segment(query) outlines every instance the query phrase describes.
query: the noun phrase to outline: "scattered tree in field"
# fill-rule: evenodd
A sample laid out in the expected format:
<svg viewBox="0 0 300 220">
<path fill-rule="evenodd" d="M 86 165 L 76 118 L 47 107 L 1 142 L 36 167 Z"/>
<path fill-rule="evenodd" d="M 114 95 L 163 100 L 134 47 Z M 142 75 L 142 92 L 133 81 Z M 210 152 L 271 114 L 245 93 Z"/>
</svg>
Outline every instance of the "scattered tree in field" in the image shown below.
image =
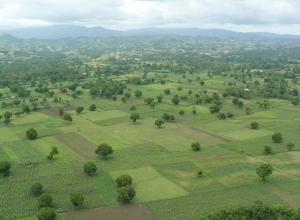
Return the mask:
<svg viewBox="0 0 300 220">
<path fill-rule="evenodd" d="M 200 81 L 199 83 L 202 87 L 205 83 L 204 81 Z"/>
<path fill-rule="evenodd" d="M 180 115 L 184 115 L 184 110 L 180 110 L 179 113 Z"/>
<path fill-rule="evenodd" d="M 6 125 L 10 123 L 11 121 L 11 119 L 9 118 L 5 118 L 4 120 L 4 124 L 6 124 Z"/>
<path fill-rule="evenodd" d="M 155 119 L 155 125 L 160 128 L 164 123 L 165 122 L 161 119 L 157 119 L 156 121 Z"/>
<path fill-rule="evenodd" d="M 177 97 L 174 97 L 171 101 L 176 105 L 178 105 L 180 101 Z"/>
<path fill-rule="evenodd" d="M 80 106 L 76 107 L 76 110 L 74 110 L 78 113 L 76 114 L 80 114 L 84 109 L 84 107 L 83 106 Z"/>
<path fill-rule="evenodd" d="M 194 151 L 200 151 L 201 150 L 201 146 L 199 142 L 195 143 L 191 143 L 193 144 L 191 146 Z"/>
<path fill-rule="evenodd" d="M 219 106 L 214 104 L 215 105 L 210 106 L 209 109 L 211 113 L 216 113 L 220 111 L 220 107 Z"/>
<path fill-rule="evenodd" d="M 123 174 L 125 175 L 122 175 L 118 177 L 117 177 L 115 181 L 119 188 L 133 184 L 132 183 L 132 177 L 129 175 Z"/>
<path fill-rule="evenodd" d="M 251 127 L 249 128 L 254 129 L 258 129 L 259 128 L 259 124 L 255 121 L 253 121 L 253 123 L 252 121 L 250 125 Z"/>
<path fill-rule="evenodd" d="M 125 95 L 126 99 L 128 99 L 132 96 L 131 95 L 130 93 L 126 93 Z"/>
<path fill-rule="evenodd" d="M 235 97 L 232 99 L 232 103 L 235 105 L 237 105 L 239 103 L 239 99 Z"/>
<path fill-rule="evenodd" d="M 140 115 L 137 113 L 132 113 L 130 117 L 131 121 L 132 119 L 134 123 L 138 120 L 140 119 Z"/>
<path fill-rule="evenodd" d="M 114 95 L 112 98 L 113 101 L 116 101 L 117 99 L 116 95 L 115 97 Z"/>
<path fill-rule="evenodd" d="M 95 104 L 91 104 L 89 107 L 90 112 L 91 111 L 95 111 L 97 107 L 96 106 Z"/>
<path fill-rule="evenodd" d="M 50 207 L 52 204 L 53 199 L 52 198 L 48 193 L 44 193 L 39 197 L 38 202 L 40 207 Z"/>
<path fill-rule="evenodd" d="M 0 174 L 4 176 L 5 177 L 9 174 L 11 166 L 10 162 L 6 161 L 1 161 L 0 164 Z"/>
<path fill-rule="evenodd" d="M 175 116 L 173 115 L 169 115 L 169 120 L 175 121 L 173 120 L 175 120 Z"/>
<path fill-rule="evenodd" d="M 253 110 L 249 107 L 246 107 L 245 111 L 246 115 L 250 115 L 252 111 Z"/>
<path fill-rule="evenodd" d="M 107 157 L 106 156 L 113 153 L 113 150 L 111 146 L 105 143 L 102 144 L 101 143 L 95 151 L 95 153 L 99 155 L 99 156 L 102 155 L 103 157 Z"/>
<path fill-rule="evenodd" d="M 63 116 L 64 112 L 63 108 L 59 108 L 58 110 L 59 116 Z"/>
<path fill-rule="evenodd" d="M 158 103 L 162 103 L 161 102 L 163 98 L 163 97 L 164 96 L 161 95 L 157 96 Z"/>
<path fill-rule="evenodd" d="M 203 175 L 203 171 L 197 171 L 197 176 L 200 177 Z"/>
<path fill-rule="evenodd" d="M 289 151 L 294 150 L 292 149 L 296 146 L 295 145 L 294 143 L 288 143 L 286 146 Z"/>
<path fill-rule="evenodd" d="M 196 111 L 195 108 L 192 112 L 195 116 L 196 112 Z"/>
<path fill-rule="evenodd" d="M 130 108 L 130 110 L 134 111 L 135 109 L 136 111 L 136 108 L 133 104 Z"/>
<path fill-rule="evenodd" d="M 126 187 L 122 187 L 118 189 L 118 195 L 117 200 L 118 202 L 122 202 L 127 203 L 135 197 L 136 193 L 135 189 L 131 186 L 124 186 Z"/>
<path fill-rule="evenodd" d="M 170 89 L 165 89 L 164 92 L 166 95 L 170 94 Z"/>
<path fill-rule="evenodd" d="M 219 113 L 217 117 L 221 120 L 225 120 L 226 118 L 226 114 L 224 113 L 219 112 Z"/>
<path fill-rule="evenodd" d="M 265 155 L 269 155 L 273 153 L 272 150 L 273 149 L 269 146 L 264 146 L 264 153 Z"/>
<path fill-rule="evenodd" d="M 126 103 L 127 100 L 126 97 L 122 97 L 121 100 L 123 103 Z"/>
<path fill-rule="evenodd" d="M 142 96 L 142 92 L 140 90 L 136 90 L 135 92 L 135 96 L 138 98 Z"/>
<path fill-rule="evenodd" d="M 277 132 L 278 133 L 274 133 L 272 136 L 272 138 L 273 142 L 277 143 L 281 143 L 283 139 L 282 136 L 282 134 Z"/>
<path fill-rule="evenodd" d="M 163 78 L 160 82 L 163 86 L 166 82 Z"/>
<path fill-rule="evenodd" d="M 33 195 L 39 195 L 41 193 L 42 189 L 43 188 L 41 183 L 34 183 L 33 185 L 32 183 L 30 190 Z"/>
<path fill-rule="evenodd" d="M 170 119 L 170 117 L 168 113 L 164 113 L 162 116 L 162 119 L 166 120 L 166 121 Z"/>
<path fill-rule="evenodd" d="M 26 135 L 28 139 L 33 140 L 37 138 L 38 134 L 34 128 L 31 128 L 26 131 Z"/>
<path fill-rule="evenodd" d="M 294 105 L 294 107 L 297 105 L 299 105 L 299 101 L 298 100 L 294 100 L 290 103 Z"/>
<path fill-rule="evenodd" d="M 15 116 L 19 117 L 21 114 L 24 114 L 21 112 L 17 112 L 16 111 Z M 1 118 L 0 117 L 0 119 L 1 119 Z"/>
<path fill-rule="evenodd" d="M 54 210 L 48 207 L 44 207 L 46 208 L 41 208 L 39 211 L 38 216 L 37 214 L 38 220 L 55 220 L 56 216 L 57 216 L 55 212 L 53 211 Z"/>
<path fill-rule="evenodd" d="M 52 159 L 54 155 L 58 155 L 59 153 L 57 147 L 53 146 L 51 148 L 51 152 L 47 155 L 47 159 L 51 160 Z"/>
<path fill-rule="evenodd" d="M 53 100 L 53 102 L 57 103 L 58 101 L 58 99 L 56 95 Z"/>
<path fill-rule="evenodd" d="M 194 92 L 191 90 L 189 90 L 188 93 L 190 95 Z"/>
<path fill-rule="evenodd" d="M 24 106 L 23 109 L 24 112 L 28 114 L 31 112 L 31 108 L 30 110 L 29 106 Z"/>
<path fill-rule="evenodd" d="M 261 164 L 263 165 L 259 165 L 261 166 L 257 168 L 256 171 L 257 175 L 262 178 L 262 181 L 265 182 L 267 176 L 271 175 L 273 170 L 272 166 L 269 164 Z"/>
<path fill-rule="evenodd" d="M 73 205 L 74 206 L 76 207 L 82 205 L 84 201 L 84 197 L 82 193 L 76 192 L 72 193 L 71 192 L 70 201 Z"/>
<path fill-rule="evenodd" d="M 12 112 L 7 111 L 3 114 L 4 118 L 11 118 L 13 114 L 12 113 Z"/>
<path fill-rule="evenodd" d="M 150 104 L 152 103 L 154 99 L 152 98 L 145 98 L 144 101 L 145 103 Z"/>
<path fill-rule="evenodd" d="M 182 87 L 178 87 L 177 90 L 180 91 L 182 90 Z"/>
<path fill-rule="evenodd" d="M 229 118 L 233 118 L 233 115 L 230 111 L 226 113 L 228 114 L 226 115 L 228 119 Z"/>
<path fill-rule="evenodd" d="M 238 103 L 238 107 L 241 108 L 243 107 L 243 101 L 239 101 Z"/>
<path fill-rule="evenodd" d="M 71 115 L 64 115 L 63 120 L 67 122 L 72 122 L 72 118 Z"/>
<path fill-rule="evenodd" d="M 150 105 L 150 107 L 155 107 L 155 103 L 153 101 Z"/>
<path fill-rule="evenodd" d="M 97 168 L 95 164 L 91 162 L 86 162 L 84 165 L 84 171 L 87 175 L 91 175 L 95 174 L 95 173 L 97 170 Z"/>
</svg>

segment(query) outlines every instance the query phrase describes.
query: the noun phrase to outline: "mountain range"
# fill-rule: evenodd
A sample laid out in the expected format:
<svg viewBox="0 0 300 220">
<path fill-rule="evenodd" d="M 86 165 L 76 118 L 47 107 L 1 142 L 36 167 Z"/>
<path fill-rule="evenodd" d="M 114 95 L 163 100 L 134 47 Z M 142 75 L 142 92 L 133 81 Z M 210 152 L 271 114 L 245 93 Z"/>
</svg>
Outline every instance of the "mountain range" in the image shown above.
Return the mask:
<svg viewBox="0 0 300 220">
<path fill-rule="evenodd" d="M 110 37 L 118 37 L 141 36 L 195 36 L 218 37 L 231 37 L 254 38 L 290 38 L 300 39 L 300 35 L 296 35 L 276 34 L 264 32 L 237 32 L 228 30 L 218 29 L 209 29 L 187 28 L 147 28 L 135 29 L 124 31 L 112 30 L 101 27 L 93 27 L 91 28 L 83 26 L 67 25 L 52 25 L 54 26 L 38 27 L 22 28 L 11 30 L 0 30 L 0 34 L 9 34 L 15 37 L 23 39 L 28 39 L 32 38 L 41 39 L 57 39 L 66 38 L 89 37 L 101 37 L 105 38 Z"/>
</svg>

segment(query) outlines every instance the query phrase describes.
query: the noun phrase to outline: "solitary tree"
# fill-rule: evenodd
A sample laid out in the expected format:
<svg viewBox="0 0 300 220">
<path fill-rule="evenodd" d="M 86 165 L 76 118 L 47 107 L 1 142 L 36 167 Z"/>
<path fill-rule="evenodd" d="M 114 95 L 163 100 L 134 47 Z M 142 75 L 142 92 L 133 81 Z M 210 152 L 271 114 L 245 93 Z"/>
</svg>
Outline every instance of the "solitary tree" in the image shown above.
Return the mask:
<svg viewBox="0 0 300 220">
<path fill-rule="evenodd" d="M 220 111 L 220 107 L 219 106 L 214 104 L 215 105 L 210 106 L 209 109 L 211 113 L 216 113 Z"/>
<path fill-rule="evenodd" d="M 165 89 L 164 92 L 166 95 L 170 94 L 170 89 Z"/>
<path fill-rule="evenodd" d="M 177 97 L 174 97 L 171 101 L 176 105 L 178 105 L 180 101 L 179 100 Z"/>
<path fill-rule="evenodd" d="M 72 122 L 72 116 L 70 115 L 64 115 L 63 120 L 67 122 Z"/>
<path fill-rule="evenodd" d="M 54 155 L 58 155 L 59 153 L 57 147 L 53 146 L 51 148 L 51 152 L 48 154 L 47 159 L 51 160 L 52 159 Z"/>
<path fill-rule="evenodd" d="M 138 98 L 142 96 L 142 92 L 140 90 L 136 90 L 135 92 L 135 96 Z"/>
<path fill-rule="evenodd" d="M 111 146 L 105 143 L 102 144 L 101 143 L 95 151 L 95 153 L 99 155 L 99 156 L 102 155 L 103 157 L 107 157 L 106 156 L 113 153 L 113 150 Z"/>
<path fill-rule="evenodd" d="M 1 161 L 0 164 L 0 174 L 4 176 L 4 177 L 8 175 L 9 173 L 9 169 L 10 171 L 11 166 L 10 162 L 6 161 Z"/>
<path fill-rule="evenodd" d="M 255 121 L 253 121 L 252 123 L 251 121 L 250 127 L 251 125 L 251 129 L 258 129 L 259 128 L 259 124 Z"/>
<path fill-rule="evenodd" d="M 131 95 L 130 93 L 126 93 L 125 95 L 126 99 L 128 99 L 132 96 Z"/>
<path fill-rule="evenodd" d="M 80 106 L 76 107 L 76 111 L 78 115 L 79 114 L 84 110 L 84 107 L 83 106 Z"/>
<path fill-rule="evenodd" d="M 138 120 L 140 119 L 140 115 L 137 113 L 132 113 L 130 117 L 131 121 L 132 119 L 134 123 Z"/>
<path fill-rule="evenodd" d="M 162 103 L 161 102 L 163 98 L 163 97 L 164 96 L 161 95 L 157 96 L 158 103 Z"/>
<path fill-rule="evenodd" d="M 195 108 L 192 112 L 195 116 L 196 112 L 196 111 Z"/>
<path fill-rule="evenodd" d="M 95 104 L 91 104 L 89 107 L 90 112 L 91 111 L 95 111 L 96 109 L 96 105 Z"/>
<path fill-rule="evenodd" d="M 9 118 L 5 118 L 3 122 L 5 123 L 3 124 L 7 124 L 6 125 L 10 123 L 11 121 L 11 119 Z"/>
<path fill-rule="evenodd" d="M 129 185 L 133 184 L 132 183 L 132 177 L 129 175 L 123 174 L 125 175 L 122 175 L 118 177 L 117 177 L 115 181 L 118 186 L 119 187 L 123 187 Z"/>
<path fill-rule="evenodd" d="M 130 108 L 130 110 L 134 111 L 135 109 L 136 111 L 136 108 L 133 104 Z"/>
<path fill-rule="evenodd" d="M 265 155 L 269 155 L 272 154 L 272 148 L 269 146 L 264 146 L 264 153 Z"/>
<path fill-rule="evenodd" d="M 31 128 L 26 131 L 26 135 L 28 139 L 33 140 L 37 138 L 38 134 L 34 128 Z"/>
<path fill-rule="evenodd" d="M 117 200 L 118 202 L 122 202 L 126 203 L 133 199 L 135 197 L 136 193 L 135 189 L 131 186 L 124 186 L 126 187 L 122 187 L 118 189 L 118 195 Z"/>
<path fill-rule="evenodd" d="M 197 176 L 200 177 L 203 175 L 203 171 L 199 170 L 198 172 L 197 170 Z"/>
<path fill-rule="evenodd" d="M 83 169 L 84 167 L 84 171 L 87 175 L 91 175 L 96 173 L 95 172 L 97 171 L 97 168 L 95 164 L 91 162 L 87 162 L 85 163 Z"/>
<path fill-rule="evenodd" d="M 72 204 L 76 207 L 82 205 L 84 201 L 84 197 L 82 193 L 76 192 L 72 193 L 71 192 L 70 200 Z"/>
<path fill-rule="evenodd" d="M 40 183 L 34 183 L 33 185 L 32 183 L 30 190 L 33 195 L 39 195 L 41 193 L 42 189 L 42 184 Z"/>
<path fill-rule="evenodd" d="M 44 207 L 46 208 L 41 208 L 39 211 L 38 216 L 37 214 L 38 220 L 55 220 L 56 216 L 57 216 L 55 212 L 53 211 L 54 210 L 48 207 Z"/>
<path fill-rule="evenodd" d="M 242 108 L 243 106 L 243 101 L 239 101 L 238 104 L 239 108 Z"/>
<path fill-rule="evenodd" d="M 267 176 L 271 175 L 273 170 L 272 166 L 269 164 L 261 164 L 263 165 L 259 165 L 261 166 L 257 168 L 256 171 L 257 175 L 262 178 L 262 181 L 265 182 Z"/>
<path fill-rule="evenodd" d="M 199 84 L 203 86 L 205 83 L 204 81 L 200 81 Z"/>
<path fill-rule="evenodd" d="M 13 114 L 12 113 L 12 112 L 7 111 L 3 114 L 4 118 L 11 118 Z"/>
<path fill-rule="evenodd" d="M 24 106 L 23 109 L 24 112 L 28 114 L 31 112 L 31 108 L 30 110 L 29 106 Z"/>
<path fill-rule="evenodd" d="M 226 118 L 226 114 L 224 113 L 219 112 L 218 116 L 217 117 L 222 120 L 225 120 Z"/>
<path fill-rule="evenodd" d="M 162 119 L 158 119 L 156 120 L 155 121 L 155 125 L 160 128 L 162 125 L 163 123 L 164 125 L 164 121 Z"/>
<path fill-rule="evenodd" d="M 48 193 L 44 193 L 39 197 L 38 202 L 40 207 L 50 207 L 52 204 L 53 199 L 52 198 Z"/>
<path fill-rule="evenodd" d="M 179 113 L 180 115 L 184 115 L 184 110 L 180 110 Z"/>
<path fill-rule="evenodd" d="M 58 110 L 59 116 L 63 116 L 64 112 L 63 108 L 59 108 Z"/>
<path fill-rule="evenodd" d="M 194 151 L 200 151 L 201 147 L 200 143 L 198 142 L 196 143 L 192 143 L 192 145 L 191 146 Z"/>
<path fill-rule="evenodd" d="M 277 132 L 278 133 L 274 133 L 272 136 L 272 138 L 273 142 L 278 143 L 282 142 L 282 134 Z"/>
<path fill-rule="evenodd" d="M 235 105 L 237 105 L 239 101 L 239 99 L 235 97 L 232 99 L 232 103 Z"/>
<path fill-rule="evenodd" d="M 122 97 L 121 100 L 123 103 L 126 103 L 127 100 L 126 97 Z"/>
<path fill-rule="evenodd" d="M 166 120 L 166 121 L 170 119 L 170 117 L 168 113 L 164 113 L 162 116 L 162 119 Z"/>
<path fill-rule="evenodd" d="M 286 146 L 289 151 L 291 151 L 295 146 L 295 144 L 293 143 L 288 143 Z"/>
</svg>

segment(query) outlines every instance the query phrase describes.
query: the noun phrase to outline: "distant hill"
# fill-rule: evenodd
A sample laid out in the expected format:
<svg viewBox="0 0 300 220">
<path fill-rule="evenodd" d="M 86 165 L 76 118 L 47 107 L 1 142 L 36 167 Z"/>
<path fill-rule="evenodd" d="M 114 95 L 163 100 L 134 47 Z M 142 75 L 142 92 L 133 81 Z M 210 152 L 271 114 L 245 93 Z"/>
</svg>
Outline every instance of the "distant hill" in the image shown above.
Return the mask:
<svg viewBox="0 0 300 220">
<path fill-rule="evenodd" d="M 251 32 L 247 33 L 218 29 L 208 29 L 186 28 L 146 28 L 129 30 L 125 31 L 121 31 L 106 29 L 102 27 L 97 27 L 89 28 L 84 26 L 64 25 L 52 25 L 54 26 L 41 27 L 23 28 L 12 30 L 0 30 L 0 34 L 9 34 L 15 37 L 25 39 L 33 38 L 40 39 L 58 39 L 65 38 L 88 37 L 117 37 L 140 36 L 195 36 L 218 37 L 232 37 L 255 38 L 300 38 L 300 35 L 285 35 L 269 33 L 259 32 Z"/>
</svg>

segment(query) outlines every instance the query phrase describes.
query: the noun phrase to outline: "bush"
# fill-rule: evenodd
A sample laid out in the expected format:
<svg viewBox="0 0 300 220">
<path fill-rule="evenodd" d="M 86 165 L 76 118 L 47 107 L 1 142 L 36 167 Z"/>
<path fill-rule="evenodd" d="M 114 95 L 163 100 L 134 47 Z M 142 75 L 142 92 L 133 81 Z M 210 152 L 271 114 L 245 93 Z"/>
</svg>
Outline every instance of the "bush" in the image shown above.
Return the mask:
<svg viewBox="0 0 300 220">
<path fill-rule="evenodd" d="M 126 202 L 126 203 L 133 199 L 135 197 L 136 193 L 135 189 L 131 186 L 128 186 L 127 184 L 127 186 L 119 188 L 118 190 L 118 194 L 117 201 L 120 202 Z"/>
<path fill-rule="evenodd" d="M 41 208 L 37 216 L 38 218 L 38 220 L 53 220 L 55 219 L 57 215 L 56 214 L 52 209 L 47 207 L 48 208 Z"/>
<path fill-rule="evenodd" d="M 251 129 L 258 129 L 259 128 L 259 124 L 255 121 L 253 121 L 252 123 L 251 121 L 250 127 L 251 125 Z"/>
<path fill-rule="evenodd" d="M 274 133 L 272 136 L 272 138 L 273 142 L 277 143 L 281 143 L 283 139 L 282 136 L 282 134 L 277 132 L 278 133 Z"/>
<path fill-rule="evenodd" d="M 136 108 L 133 104 L 130 108 L 130 110 L 134 111 L 135 109 L 136 111 Z"/>
<path fill-rule="evenodd" d="M 26 135 L 28 139 L 32 140 L 36 139 L 38 135 L 35 129 L 34 128 L 30 128 L 30 129 L 26 131 Z"/>
<path fill-rule="evenodd" d="M 0 164 L 0 175 L 1 173 L 4 177 L 8 175 L 9 173 L 9 169 L 10 171 L 11 166 L 10 162 L 6 161 L 1 161 Z"/>
<path fill-rule="evenodd" d="M 226 115 L 225 114 L 220 112 L 217 117 L 221 120 L 225 120 L 226 119 Z"/>
<path fill-rule="evenodd" d="M 95 164 L 91 162 L 87 162 L 85 163 L 83 169 L 84 167 L 84 172 L 89 175 L 90 175 L 94 174 L 97 170 L 97 168 Z"/>
<path fill-rule="evenodd" d="M 40 183 L 35 183 L 31 186 L 30 190 L 33 195 L 39 195 L 41 192 L 42 188 L 42 184 Z"/>
<path fill-rule="evenodd" d="M 269 155 L 272 154 L 272 148 L 269 146 L 264 146 L 264 153 L 265 155 Z"/>
<path fill-rule="evenodd" d="M 38 202 L 39 206 L 42 207 L 50 207 L 52 204 L 53 199 L 52 198 L 49 194 L 45 193 L 44 193 L 39 197 Z"/>
<path fill-rule="evenodd" d="M 295 144 L 293 143 L 288 143 L 286 146 L 289 151 L 291 151 L 295 146 Z"/>
<path fill-rule="evenodd" d="M 197 171 L 197 176 L 202 176 L 203 175 L 203 171 Z"/>
<path fill-rule="evenodd" d="M 196 112 L 196 111 L 195 108 L 192 112 L 195 116 Z"/>
<path fill-rule="evenodd" d="M 95 151 L 95 153 L 99 155 L 99 156 L 102 155 L 103 157 L 107 157 L 106 156 L 113 153 L 113 150 L 111 146 L 105 143 L 102 144 L 101 143 Z"/>
<path fill-rule="evenodd" d="M 82 193 L 76 192 L 75 193 L 71 193 L 70 200 L 73 205 L 77 207 L 78 206 L 82 205 L 84 201 L 84 197 Z"/>
<path fill-rule="evenodd" d="M 72 117 L 69 115 L 65 115 L 63 118 L 64 121 L 68 122 L 72 122 Z"/>
<path fill-rule="evenodd" d="M 115 182 L 117 183 L 118 187 L 123 187 L 129 185 L 133 184 L 132 183 L 132 177 L 129 175 L 123 174 L 125 175 L 122 175 L 117 178 L 116 178 Z"/>
<path fill-rule="evenodd" d="M 89 107 L 90 112 L 91 111 L 95 111 L 96 109 L 96 105 L 95 104 L 91 104 Z"/>
<path fill-rule="evenodd" d="M 191 143 L 193 144 L 191 146 L 194 151 L 200 151 L 201 150 L 201 146 L 199 142 L 195 143 Z"/>
<path fill-rule="evenodd" d="M 184 110 L 180 110 L 179 113 L 180 115 L 184 115 Z"/>
</svg>

